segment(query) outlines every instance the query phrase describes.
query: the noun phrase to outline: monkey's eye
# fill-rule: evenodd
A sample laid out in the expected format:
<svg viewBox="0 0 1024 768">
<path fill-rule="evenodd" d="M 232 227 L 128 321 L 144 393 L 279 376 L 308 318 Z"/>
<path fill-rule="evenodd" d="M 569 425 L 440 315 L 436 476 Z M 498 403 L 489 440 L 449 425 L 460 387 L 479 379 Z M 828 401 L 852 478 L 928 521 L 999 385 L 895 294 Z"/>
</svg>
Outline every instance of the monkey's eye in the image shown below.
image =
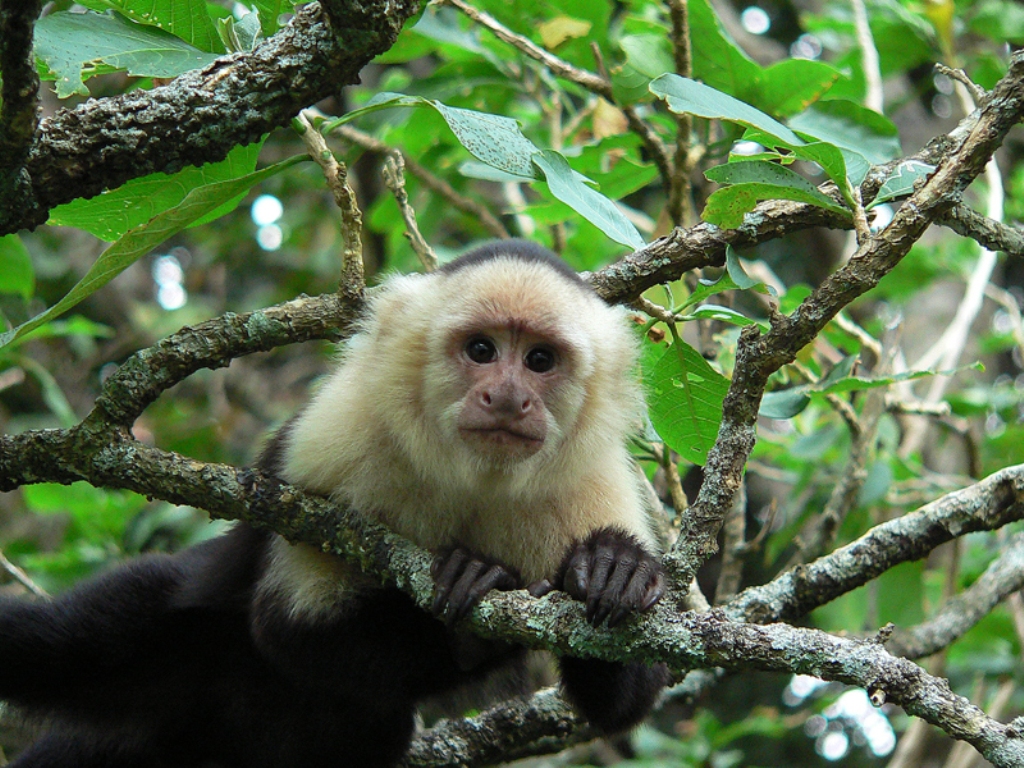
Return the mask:
<svg viewBox="0 0 1024 768">
<path fill-rule="evenodd" d="M 497 357 L 497 350 L 493 341 L 486 337 L 478 336 L 470 339 L 465 346 L 465 353 L 472 362 L 479 364 L 485 364 L 493 362 Z"/>
<path fill-rule="evenodd" d="M 555 365 L 557 361 L 556 355 L 553 349 L 545 346 L 538 346 L 529 350 L 526 354 L 524 360 L 526 367 L 531 371 L 537 373 L 545 373 L 551 370 Z"/>
</svg>

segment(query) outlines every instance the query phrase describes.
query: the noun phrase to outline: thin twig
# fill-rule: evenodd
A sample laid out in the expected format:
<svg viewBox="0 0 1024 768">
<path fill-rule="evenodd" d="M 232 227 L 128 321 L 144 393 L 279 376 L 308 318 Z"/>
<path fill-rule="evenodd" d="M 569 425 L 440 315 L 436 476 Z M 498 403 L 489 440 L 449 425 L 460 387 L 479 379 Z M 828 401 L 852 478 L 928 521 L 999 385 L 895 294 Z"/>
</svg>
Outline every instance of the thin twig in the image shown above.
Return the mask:
<svg viewBox="0 0 1024 768">
<path fill-rule="evenodd" d="M 0 566 L 24 587 L 34 594 L 40 597 L 49 597 L 49 593 L 41 587 L 22 569 L 9 560 L 1 549 L 0 552 Z"/>
<path fill-rule="evenodd" d="M 349 183 L 346 165 L 338 161 L 327 146 L 323 136 L 303 112 L 295 119 L 302 129 L 300 134 L 310 156 L 321 168 L 328 186 L 342 215 L 341 233 L 343 242 L 341 292 L 344 296 L 361 297 L 365 289 L 361 235 L 362 225 L 362 214 L 358 206 L 355 194 Z"/>
<path fill-rule="evenodd" d="M 673 225 L 687 225 L 693 223 L 695 216 L 692 205 L 690 182 L 690 175 L 692 171 L 690 147 L 693 118 L 689 113 L 680 113 L 675 115 L 677 131 L 669 194 L 668 213 Z M 668 0 L 672 27 L 671 37 L 676 74 L 688 78 L 692 76 L 692 60 L 688 11 L 688 6 L 685 0 Z"/>
<path fill-rule="evenodd" d="M 432 272 L 438 268 L 438 259 L 435 252 L 427 242 L 418 228 L 415 211 L 409 203 L 405 187 L 404 164 L 401 152 L 394 151 L 386 158 L 383 173 L 383 177 L 386 184 L 393 193 L 406 226 L 405 234 L 426 272 Z"/>
</svg>

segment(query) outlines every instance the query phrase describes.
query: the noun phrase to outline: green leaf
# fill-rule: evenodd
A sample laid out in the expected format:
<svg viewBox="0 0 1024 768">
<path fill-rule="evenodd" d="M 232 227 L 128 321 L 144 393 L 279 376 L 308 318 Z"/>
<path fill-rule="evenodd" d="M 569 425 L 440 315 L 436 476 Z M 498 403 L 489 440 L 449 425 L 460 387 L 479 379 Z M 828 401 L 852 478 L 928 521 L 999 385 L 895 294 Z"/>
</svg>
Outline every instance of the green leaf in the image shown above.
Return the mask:
<svg viewBox="0 0 1024 768">
<path fill-rule="evenodd" d="M 898 383 L 936 375 L 950 376 L 965 370 L 984 370 L 984 366 L 979 362 L 949 370 L 939 371 L 920 370 L 916 371 L 908 371 L 888 376 L 875 377 L 849 376 L 834 381 L 830 379 L 820 384 L 812 393 L 821 395 L 846 393 L 853 391 L 860 391 L 889 386 Z"/>
<path fill-rule="evenodd" d="M 1024 7 L 1014 0 L 987 0 L 987 2 L 975 5 L 977 12 L 970 21 L 970 29 L 1002 45 L 1009 43 L 1019 44 L 1024 43 Z"/>
<path fill-rule="evenodd" d="M 704 220 L 726 229 L 734 229 L 742 224 L 744 215 L 752 210 L 759 201 L 774 199 L 790 200 L 818 206 L 849 216 L 849 210 L 837 205 L 829 199 L 827 205 L 823 204 L 822 193 L 812 194 L 800 189 L 778 185 L 754 183 L 741 183 L 717 190 L 709 197 L 701 216 Z"/>
<path fill-rule="evenodd" d="M 81 315 L 73 315 L 64 320 L 56 320 L 49 322 L 22 336 L 16 341 L 9 344 L 5 351 L 12 349 L 28 341 L 36 339 L 49 338 L 84 337 L 93 338 L 113 338 L 116 334 L 112 328 L 103 324 L 97 323 Z"/>
<path fill-rule="evenodd" d="M 293 4 L 287 0 L 252 0 L 253 5 L 256 9 L 258 13 L 263 36 L 268 37 L 277 32 L 280 26 L 279 21 L 280 16 L 286 11 L 290 11 Z"/>
<path fill-rule="evenodd" d="M 200 167 L 190 167 L 171 175 L 159 173 L 132 180 L 114 190 L 106 191 L 90 199 L 79 199 L 52 210 L 48 224 L 70 226 L 86 230 L 100 239 L 111 242 L 160 213 L 179 205 L 189 193 L 204 186 L 243 177 L 253 172 L 262 146 L 261 141 L 247 146 L 234 147 L 223 161 L 207 164 Z M 232 210 L 244 196 L 246 190 L 195 224 L 205 223 Z"/>
<path fill-rule="evenodd" d="M 466 177 L 499 183 L 529 183 L 535 180 L 531 177 L 524 177 L 508 173 L 476 160 L 467 160 L 459 165 L 459 172 Z"/>
<path fill-rule="evenodd" d="M 892 386 L 894 384 L 930 376 L 941 375 L 949 376 L 964 370 L 985 370 L 979 362 L 948 371 L 931 371 L 927 370 L 909 371 L 887 376 L 870 377 L 849 375 L 856 357 L 848 356 L 842 360 L 820 381 L 814 384 L 807 384 L 765 394 L 759 411 L 760 415 L 770 418 L 781 419 L 791 418 L 799 413 L 815 398 Z"/>
<path fill-rule="evenodd" d="M 27 300 L 31 298 L 34 292 L 35 278 L 33 267 L 28 251 L 18 235 L 11 234 L 4 236 L 0 236 L 0 294 L 16 294 Z"/>
<path fill-rule="evenodd" d="M 789 121 L 790 128 L 862 155 L 874 164 L 884 163 L 903 155 L 896 125 L 881 114 L 848 100 L 839 99 L 819 102 Z"/>
<path fill-rule="evenodd" d="M 178 206 L 161 212 L 144 224 L 130 230 L 103 252 L 84 277 L 56 304 L 30 320 L 0 336 L 0 349 L 65 312 L 105 285 L 129 266 L 168 238 L 200 219 L 253 186 L 304 159 L 297 156 L 243 177 L 207 185 L 191 190 Z"/>
<path fill-rule="evenodd" d="M 736 123 L 750 129 L 747 138 L 768 146 L 786 148 L 799 158 L 816 162 L 838 186 L 845 199 L 852 207 L 854 203 L 847 176 L 847 163 L 840 148 L 824 142 L 807 142 L 791 130 L 770 116 L 747 104 L 696 81 L 670 74 L 661 76 L 650 84 L 651 91 L 665 100 L 671 112 L 691 114 L 710 119 L 718 119 Z M 760 194 L 766 194 L 761 199 L 776 197 L 767 190 L 749 189 L 732 192 L 727 202 L 719 201 L 719 211 L 731 222 L 736 222 L 737 212 L 747 210 L 751 200 L 756 200 Z M 865 166 L 858 171 L 867 172 Z"/>
<path fill-rule="evenodd" d="M 721 25 L 708 0 L 688 0 L 690 35 L 692 46 L 693 77 L 702 81 L 711 87 L 737 97 L 752 99 L 760 84 L 761 67 L 751 59 L 736 44 Z"/>
<path fill-rule="evenodd" d="M 361 108 L 325 124 L 322 128 L 324 134 L 355 117 L 391 107 L 432 108 L 440 114 L 461 144 L 475 157 L 487 166 L 520 179 L 537 179 L 542 172 L 553 196 L 568 205 L 612 239 L 635 249 L 643 248 L 644 242 L 638 231 L 610 199 L 587 186 L 584 177 L 572 170 L 563 156 L 551 150 L 542 151 L 522 133 L 516 120 L 502 116 L 448 106 L 439 101 L 393 93 L 380 93 Z M 470 174 L 479 177 L 483 174 L 478 166 L 462 166 Z"/>
<path fill-rule="evenodd" d="M 648 85 L 651 80 L 675 68 L 668 39 L 665 34 L 635 34 L 623 36 L 618 42 L 625 56 L 625 61 L 620 70 L 614 74 L 612 78 L 616 96 L 621 103 L 627 104 L 634 103 L 648 96 Z"/>
<path fill-rule="evenodd" d="M 759 89 L 759 95 L 756 104 L 766 111 L 782 116 L 787 117 L 801 112 L 820 99 L 842 76 L 841 72 L 831 65 L 824 62 L 801 59 L 785 59 L 774 64 L 765 69 L 762 76 L 763 84 Z"/>
<path fill-rule="evenodd" d="M 231 15 L 216 20 L 218 33 L 226 48 L 232 52 L 248 52 L 252 50 L 260 39 L 262 32 L 258 12 L 249 12 L 237 20 Z"/>
<path fill-rule="evenodd" d="M 704 302 L 708 297 L 727 290 L 740 289 L 727 272 L 721 276 L 717 281 L 712 282 L 700 281 L 695 289 L 680 306 L 675 312 L 681 312 L 687 308 Z"/>
<path fill-rule="evenodd" d="M 587 186 L 571 168 L 563 156 L 551 150 L 547 150 L 533 155 L 533 162 L 543 172 L 549 188 L 554 196 L 571 207 L 616 242 L 629 246 L 635 250 L 642 248 L 645 243 L 636 228 L 615 205 L 611 200 Z"/>
<path fill-rule="evenodd" d="M 704 173 L 708 179 L 719 183 L 733 185 L 726 189 L 718 190 L 710 196 L 702 216 L 705 220 L 725 228 L 734 228 L 740 225 L 744 214 L 752 210 L 758 201 L 768 199 L 785 199 L 808 203 L 842 214 L 849 214 L 849 210 L 836 203 L 812 184 L 794 171 L 777 163 L 763 160 L 741 160 L 710 168 Z"/>
<path fill-rule="evenodd" d="M 916 183 L 928 177 L 935 170 L 934 166 L 915 160 L 908 160 L 898 164 L 890 173 L 878 191 L 876 196 L 867 207 L 869 208 L 875 205 L 912 194 Z"/>
<path fill-rule="evenodd" d="M 797 134 L 767 114 L 727 94 L 691 79 L 672 74 L 665 74 L 650 83 L 650 91 L 665 101 L 672 112 L 692 114 L 704 118 L 725 120 L 758 130 L 783 142 L 785 146 L 796 147 L 805 143 Z"/>
<path fill-rule="evenodd" d="M 502 116 L 448 106 L 438 101 L 416 96 L 384 92 L 375 96 L 363 107 L 326 123 L 322 129 L 325 134 L 357 117 L 381 110 L 395 107 L 432 108 L 442 116 L 460 143 L 479 160 L 490 166 L 513 175 L 532 178 L 538 177 L 531 162 L 531 156 L 541 150 L 523 135 L 516 120 Z"/>
<path fill-rule="evenodd" d="M 810 404 L 810 398 L 807 394 L 807 386 L 800 386 L 783 390 L 764 393 L 759 409 L 759 416 L 780 420 L 790 419 L 800 413 Z"/>
<path fill-rule="evenodd" d="M 768 291 L 764 284 L 749 276 L 744 269 L 735 250 L 730 243 L 726 245 L 726 266 L 727 274 L 739 289 L 746 290 L 752 289 L 764 292 Z"/>
<path fill-rule="evenodd" d="M 724 306 L 712 304 L 705 304 L 699 306 L 681 319 L 687 320 L 695 320 L 699 319 L 714 320 L 738 326 L 759 325 L 763 331 L 767 332 L 770 328 L 769 323 L 747 317 L 737 310 Z"/>
<path fill-rule="evenodd" d="M 721 420 L 723 403 L 730 381 L 713 369 L 697 351 L 677 338 L 649 371 L 645 371 L 644 382 L 651 396 L 649 414 L 653 425 L 661 438 L 686 461 L 703 464 L 716 438 Z"/>
<path fill-rule="evenodd" d="M 40 19 L 35 28 L 35 54 L 55 76 L 58 98 L 66 98 L 74 93 L 89 95 L 82 79 L 96 73 L 97 64 L 101 63 L 135 76 L 173 78 L 186 71 L 205 66 L 218 58 L 215 54 L 207 53 L 160 29 L 133 23 L 119 16 L 83 13 L 58 12 Z"/>
<path fill-rule="evenodd" d="M 448 106 L 436 101 L 430 103 L 444 118 L 460 143 L 472 154 L 484 163 L 512 174 L 523 176 L 536 176 L 531 163 L 531 157 L 540 150 L 523 135 L 516 119 Z"/>
<path fill-rule="evenodd" d="M 82 4 L 97 11 L 111 9 L 140 24 L 159 28 L 204 51 L 221 54 L 225 52 L 207 9 L 206 0 L 87 0 Z"/>
<path fill-rule="evenodd" d="M 483 55 L 485 51 L 475 31 L 464 30 L 459 23 L 459 13 L 453 8 L 428 5 L 412 30 L 419 35 L 438 42 L 455 46 L 471 53 Z"/>
</svg>

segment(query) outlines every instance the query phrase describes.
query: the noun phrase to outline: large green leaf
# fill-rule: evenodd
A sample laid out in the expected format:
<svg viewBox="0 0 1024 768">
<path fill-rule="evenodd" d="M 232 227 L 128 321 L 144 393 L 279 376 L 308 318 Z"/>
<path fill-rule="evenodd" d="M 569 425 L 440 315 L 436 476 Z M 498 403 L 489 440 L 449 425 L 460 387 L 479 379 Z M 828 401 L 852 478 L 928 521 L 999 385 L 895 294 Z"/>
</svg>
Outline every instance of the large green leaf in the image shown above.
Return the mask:
<svg viewBox="0 0 1024 768">
<path fill-rule="evenodd" d="M 84 277 L 63 298 L 50 308 L 12 330 L 0 335 L 1 348 L 70 309 L 109 282 L 129 266 L 171 236 L 194 223 L 258 183 L 307 158 L 297 156 L 239 178 L 210 184 L 191 190 L 178 206 L 159 213 L 147 222 L 130 230 L 103 252 Z"/>
<path fill-rule="evenodd" d="M 688 0 L 690 35 L 692 43 L 693 76 L 711 87 L 738 97 L 751 99 L 751 92 L 757 89 L 762 68 L 744 53 L 724 30 L 708 0 Z"/>
<path fill-rule="evenodd" d="M 888 118 L 851 101 L 840 99 L 819 102 L 789 121 L 790 127 L 802 133 L 858 153 L 874 164 L 884 163 L 902 155 L 897 127 Z"/>
<path fill-rule="evenodd" d="M 722 415 L 723 404 L 730 382 L 719 373 L 694 349 L 677 338 L 648 371 L 644 370 L 644 382 L 650 394 L 649 415 L 653 426 L 663 440 L 685 460 L 697 464 L 703 464 L 716 438 Z"/>
<path fill-rule="evenodd" d="M 649 96 L 648 86 L 651 80 L 666 72 L 671 72 L 674 67 L 669 40 L 665 34 L 635 34 L 623 36 L 618 42 L 625 56 L 625 62 L 613 75 L 612 80 L 616 97 L 621 103 L 629 104 Z"/>
<path fill-rule="evenodd" d="M 434 109 L 443 117 L 455 136 L 468 151 L 484 163 L 499 170 L 516 176 L 534 178 L 538 175 L 532 164 L 531 157 L 541 150 L 522 133 L 517 121 L 511 118 L 460 108 L 450 107 L 438 101 L 416 96 L 385 92 L 377 95 L 364 106 L 327 123 L 323 128 L 323 133 L 328 133 L 336 127 L 358 117 L 384 109 L 397 107 Z"/>
<path fill-rule="evenodd" d="M 35 28 L 35 53 L 55 79 L 58 98 L 65 98 L 74 93 L 89 95 L 82 79 L 96 73 L 99 63 L 118 70 L 126 70 L 130 75 L 166 78 L 173 78 L 186 71 L 205 66 L 217 58 L 216 54 L 207 53 L 160 29 L 131 22 L 118 15 L 60 12 L 41 18 Z"/>
<path fill-rule="evenodd" d="M 704 118 L 725 120 L 755 129 L 795 147 L 805 143 L 798 135 L 784 125 L 765 113 L 725 93 L 691 79 L 669 74 L 656 78 L 650 85 L 650 90 L 665 101 L 672 112 L 692 114 Z"/>
<path fill-rule="evenodd" d="M 587 186 L 570 167 L 564 157 L 556 152 L 548 150 L 533 155 L 533 163 L 543 171 L 549 188 L 554 196 L 571 207 L 615 241 L 638 250 L 644 246 L 644 241 L 635 227 L 617 207 L 606 197 Z"/>
<path fill-rule="evenodd" d="M 85 0 L 81 5 L 101 11 L 111 9 L 140 24 L 157 27 L 204 51 L 221 54 L 225 51 L 208 12 L 206 0 Z"/>
<path fill-rule="evenodd" d="M 785 117 L 799 113 L 820 99 L 843 76 L 839 70 L 825 62 L 802 59 L 785 59 L 765 69 L 761 77 L 763 83 L 751 101 L 760 108 L 771 113 Z"/>
<path fill-rule="evenodd" d="M 86 230 L 102 240 L 112 242 L 130 230 L 154 218 L 158 213 L 178 206 L 190 192 L 204 186 L 246 176 L 254 171 L 262 142 L 234 148 L 223 161 L 185 169 L 171 175 L 159 173 L 132 180 L 114 190 L 106 191 L 90 199 L 79 199 L 51 210 L 49 224 L 71 226 Z M 241 200 L 247 189 L 226 203 L 227 207 L 211 212 L 211 217 L 223 215 L 235 207 Z M 206 223 L 210 217 L 204 217 L 195 224 Z"/>
</svg>

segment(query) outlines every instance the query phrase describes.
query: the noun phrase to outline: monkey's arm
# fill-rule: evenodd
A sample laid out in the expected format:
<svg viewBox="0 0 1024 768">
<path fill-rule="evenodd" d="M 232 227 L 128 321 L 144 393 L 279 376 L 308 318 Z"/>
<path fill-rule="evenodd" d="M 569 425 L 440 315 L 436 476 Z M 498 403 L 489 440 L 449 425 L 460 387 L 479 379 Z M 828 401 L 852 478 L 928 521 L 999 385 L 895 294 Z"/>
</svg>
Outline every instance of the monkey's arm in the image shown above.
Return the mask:
<svg viewBox="0 0 1024 768">
<path fill-rule="evenodd" d="M 660 562 L 631 535 L 619 529 L 603 527 L 572 547 L 559 570 L 555 585 L 585 604 L 588 619 L 595 627 L 606 620 L 609 626 L 615 626 L 631 613 L 647 611 L 659 600 L 664 590 L 664 577 Z M 667 667 L 661 664 L 652 667 L 638 662 L 620 663 L 600 660 L 563 657 L 560 661 L 563 687 L 567 697 L 591 723 L 609 734 L 637 725 L 646 715 L 669 678 Z"/>
</svg>

